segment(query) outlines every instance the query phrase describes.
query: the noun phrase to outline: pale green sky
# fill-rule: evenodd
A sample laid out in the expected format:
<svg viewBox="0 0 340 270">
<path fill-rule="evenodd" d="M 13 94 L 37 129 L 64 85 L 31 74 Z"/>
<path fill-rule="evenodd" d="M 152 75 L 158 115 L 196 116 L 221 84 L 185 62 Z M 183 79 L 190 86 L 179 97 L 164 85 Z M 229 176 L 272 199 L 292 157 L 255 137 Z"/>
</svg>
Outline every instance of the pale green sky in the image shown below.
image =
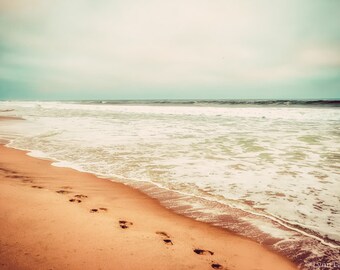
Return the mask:
<svg viewBox="0 0 340 270">
<path fill-rule="evenodd" d="M 121 0 L 112 1 L 104 0 L 1 0 L 0 5 L 0 99 L 140 99 L 231 98 L 287 99 L 292 98 L 317 99 L 322 98 L 340 98 L 340 0 L 280 0 L 255 1 L 201 0 L 143 1 Z"/>
</svg>

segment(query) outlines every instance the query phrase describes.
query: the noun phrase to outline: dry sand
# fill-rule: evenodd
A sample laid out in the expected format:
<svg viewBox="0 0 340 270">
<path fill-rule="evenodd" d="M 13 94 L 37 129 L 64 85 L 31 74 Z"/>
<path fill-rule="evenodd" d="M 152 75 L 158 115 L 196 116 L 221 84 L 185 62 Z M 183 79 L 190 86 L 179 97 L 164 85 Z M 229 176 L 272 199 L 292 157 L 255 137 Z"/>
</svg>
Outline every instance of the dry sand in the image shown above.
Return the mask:
<svg viewBox="0 0 340 270">
<path fill-rule="evenodd" d="M 53 167 L 50 161 L 38 159 L 28 156 L 22 151 L 0 145 L 0 269 L 158 269 L 251 269 L 288 270 L 297 268 L 288 260 L 252 241 L 232 234 L 222 229 L 181 216 L 162 207 L 157 201 L 130 187 L 99 178 L 93 175 L 66 168 Z"/>
</svg>

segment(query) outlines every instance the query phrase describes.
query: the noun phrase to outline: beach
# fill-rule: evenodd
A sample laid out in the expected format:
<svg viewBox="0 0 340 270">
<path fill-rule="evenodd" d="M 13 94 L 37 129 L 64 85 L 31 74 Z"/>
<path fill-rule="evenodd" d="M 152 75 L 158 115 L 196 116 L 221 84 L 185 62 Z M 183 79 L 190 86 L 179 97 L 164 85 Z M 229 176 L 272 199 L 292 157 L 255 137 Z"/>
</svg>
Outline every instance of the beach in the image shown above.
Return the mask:
<svg viewBox="0 0 340 270">
<path fill-rule="evenodd" d="M 291 262 L 257 243 L 230 233 L 225 230 L 176 214 L 162 207 L 157 201 L 134 189 L 123 184 L 102 179 L 88 173 L 79 172 L 73 169 L 51 166 L 51 161 L 29 157 L 25 152 L 0 145 L 0 232 L 0 269 L 274 269 L 297 269 Z"/>
<path fill-rule="evenodd" d="M 42 225 L 52 233 L 47 237 L 45 232 L 39 241 L 44 244 L 49 238 L 52 246 L 58 242 L 53 238 L 64 239 L 59 253 L 75 254 L 80 252 L 76 266 L 85 253 L 93 252 L 92 243 L 100 243 L 93 258 L 110 258 L 103 261 L 116 261 L 112 256 L 123 258 L 129 265 L 116 268 L 131 269 L 132 259 L 125 256 L 149 258 L 145 269 L 157 269 L 157 263 L 163 269 L 255 269 L 266 256 L 257 254 L 265 251 L 286 259 L 300 269 L 313 270 L 321 265 L 331 270 L 339 259 L 339 223 L 337 158 L 338 140 L 337 125 L 340 115 L 333 103 L 311 105 L 307 102 L 289 106 L 281 102 L 265 104 L 229 104 L 224 101 L 181 103 L 172 100 L 161 104 L 157 101 L 101 102 L 97 101 L 73 102 L 17 102 L 1 102 L 0 141 L 2 148 L 1 160 L 3 183 L 13 183 L 15 189 L 9 204 L 2 203 L 0 207 L 10 207 L 24 201 L 23 205 L 14 207 L 22 210 L 22 216 L 35 216 L 38 209 L 43 208 L 44 222 L 36 221 L 35 229 Z M 50 229 L 51 215 L 56 225 L 58 215 L 63 224 Z M 42 195 L 47 196 L 48 200 L 30 205 Z M 62 202 L 53 212 L 53 202 L 57 199 Z M 13 217 L 13 224 L 22 224 Z M 83 239 L 88 240 L 71 239 L 69 235 Z M 104 260 L 93 259 L 93 264 Z M 15 241 L 6 244 L 14 247 Z M 246 259 L 241 256 L 254 256 Z M 5 187 L 0 191 L 5 194 Z"/>
<path fill-rule="evenodd" d="M 340 1 L 209 1 L 43 1 L 2 0 L 0 6 L 0 46 L 1 50 L 0 75 L 0 269 L 244 269 L 251 270 L 268 269 L 331 270 L 340 269 L 340 87 L 339 19 Z"/>
</svg>

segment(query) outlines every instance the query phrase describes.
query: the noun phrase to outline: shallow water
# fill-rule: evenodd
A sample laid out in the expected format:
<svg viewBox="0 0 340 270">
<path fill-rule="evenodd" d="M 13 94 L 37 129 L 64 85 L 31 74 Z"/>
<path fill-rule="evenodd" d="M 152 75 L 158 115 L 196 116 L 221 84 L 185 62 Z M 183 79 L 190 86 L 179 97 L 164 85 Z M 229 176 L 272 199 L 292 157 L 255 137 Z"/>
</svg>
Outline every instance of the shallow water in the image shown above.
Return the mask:
<svg viewBox="0 0 340 270">
<path fill-rule="evenodd" d="M 72 167 L 80 170 L 92 172 L 102 177 L 113 178 L 141 189 L 149 195 L 159 199 L 164 205 L 176 211 L 200 220 L 206 221 L 257 240 L 284 254 L 305 268 L 315 269 L 318 263 L 332 264 L 339 261 L 340 229 L 340 178 L 339 173 L 340 161 L 340 111 L 338 107 L 316 106 L 275 106 L 271 104 L 247 105 L 243 104 L 218 106 L 210 103 L 197 106 L 185 104 L 117 104 L 54 102 L 0 102 L 1 109 L 15 109 L 15 111 L 1 114 L 23 116 L 27 121 L 0 124 L 2 137 L 11 140 L 10 146 L 31 151 L 30 155 L 51 158 L 56 161 L 53 165 Z"/>
</svg>

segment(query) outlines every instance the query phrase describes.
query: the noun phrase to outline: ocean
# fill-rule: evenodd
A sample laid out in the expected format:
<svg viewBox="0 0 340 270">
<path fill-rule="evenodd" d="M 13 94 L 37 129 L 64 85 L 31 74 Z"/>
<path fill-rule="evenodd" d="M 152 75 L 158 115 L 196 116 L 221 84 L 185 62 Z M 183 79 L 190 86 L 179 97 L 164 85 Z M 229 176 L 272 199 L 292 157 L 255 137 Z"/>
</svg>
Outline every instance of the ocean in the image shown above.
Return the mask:
<svg viewBox="0 0 340 270">
<path fill-rule="evenodd" d="M 9 141 L 8 146 L 29 151 L 29 155 L 53 160 L 53 165 L 90 172 L 107 179 L 113 179 L 141 190 L 175 212 L 221 227 L 261 243 L 291 259 L 304 269 L 335 269 L 340 264 L 340 101 L 254 100 L 187 100 L 109 101 L 55 101 L 51 102 L 15 101 L 0 101 L 0 115 L 12 115 L 23 117 L 27 121 L 0 122 L 0 137 Z"/>
</svg>

